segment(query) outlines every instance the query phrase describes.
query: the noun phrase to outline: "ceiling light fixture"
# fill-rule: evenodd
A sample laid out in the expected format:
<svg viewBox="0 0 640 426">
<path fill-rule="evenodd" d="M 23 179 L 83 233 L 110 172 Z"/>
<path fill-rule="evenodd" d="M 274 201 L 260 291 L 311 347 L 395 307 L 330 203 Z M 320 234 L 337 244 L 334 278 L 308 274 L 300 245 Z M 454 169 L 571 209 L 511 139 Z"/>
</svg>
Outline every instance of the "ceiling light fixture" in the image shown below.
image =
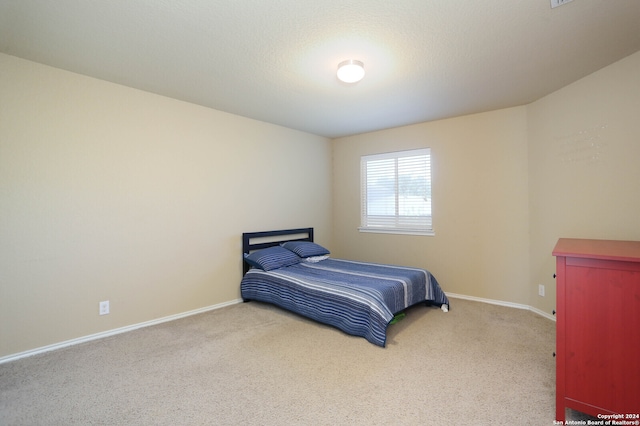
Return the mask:
<svg viewBox="0 0 640 426">
<path fill-rule="evenodd" d="M 355 83 L 359 81 L 363 78 L 365 73 L 364 68 L 363 62 L 356 60 L 346 60 L 339 63 L 338 66 L 337 75 L 338 79 L 346 83 Z"/>
</svg>

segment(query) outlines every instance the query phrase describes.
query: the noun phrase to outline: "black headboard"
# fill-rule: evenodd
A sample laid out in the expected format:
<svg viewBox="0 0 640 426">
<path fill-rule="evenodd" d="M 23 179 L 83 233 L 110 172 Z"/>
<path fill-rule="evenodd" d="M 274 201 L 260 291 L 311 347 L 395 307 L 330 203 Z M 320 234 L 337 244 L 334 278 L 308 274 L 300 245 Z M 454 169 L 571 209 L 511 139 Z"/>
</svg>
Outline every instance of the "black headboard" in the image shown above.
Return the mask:
<svg viewBox="0 0 640 426">
<path fill-rule="evenodd" d="M 242 236 L 243 275 L 248 271 L 250 267 L 244 260 L 244 255 L 254 251 L 278 245 L 287 241 L 314 241 L 314 228 L 302 228 L 283 230 L 255 232 L 243 233 Z"/>
</svg>

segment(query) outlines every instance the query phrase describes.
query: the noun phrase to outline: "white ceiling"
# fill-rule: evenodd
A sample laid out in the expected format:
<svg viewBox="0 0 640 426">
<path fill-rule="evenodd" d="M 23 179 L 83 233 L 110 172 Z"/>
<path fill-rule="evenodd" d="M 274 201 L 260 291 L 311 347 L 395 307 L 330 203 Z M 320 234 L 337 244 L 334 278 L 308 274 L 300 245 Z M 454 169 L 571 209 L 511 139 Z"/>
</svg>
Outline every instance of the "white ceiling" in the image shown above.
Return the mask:
<svg viewBox="0 0 640 426">
<path fill-rule="evenodd" d="M 640 50 L 640 0 L 575 0 L 552 10 L 548 0 L 65 0 L 0 0 L 0 52 L 208 107 L 332 138 L 460 115 L 527 104 L 620 59 Z M 340 84 L 335 75 L 337 64 L 346 59 L 358 59 L 365 63 L 366 77 L 355 85 Z"/>
</svg>

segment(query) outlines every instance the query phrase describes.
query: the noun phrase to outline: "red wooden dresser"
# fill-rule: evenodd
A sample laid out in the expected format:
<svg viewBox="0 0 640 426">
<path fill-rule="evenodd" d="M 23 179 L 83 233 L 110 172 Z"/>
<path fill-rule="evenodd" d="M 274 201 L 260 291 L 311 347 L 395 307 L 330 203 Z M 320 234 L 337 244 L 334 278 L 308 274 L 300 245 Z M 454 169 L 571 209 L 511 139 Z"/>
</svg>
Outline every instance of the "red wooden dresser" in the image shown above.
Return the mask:
<svg viewBox="0 0 640 426">
<path fill-rule="evenodd" d="M 570 239 L 559 239 L 552 253 L 556 258 L 557 295 L 556 380 L 556 420 L 565 421 L 565 408 L 570 408 L 592 416 L 616 414 L 623 415 L 618 420 L 639 421 L 640 409 L 640 241 L 625 241 Z"/>
</svg>

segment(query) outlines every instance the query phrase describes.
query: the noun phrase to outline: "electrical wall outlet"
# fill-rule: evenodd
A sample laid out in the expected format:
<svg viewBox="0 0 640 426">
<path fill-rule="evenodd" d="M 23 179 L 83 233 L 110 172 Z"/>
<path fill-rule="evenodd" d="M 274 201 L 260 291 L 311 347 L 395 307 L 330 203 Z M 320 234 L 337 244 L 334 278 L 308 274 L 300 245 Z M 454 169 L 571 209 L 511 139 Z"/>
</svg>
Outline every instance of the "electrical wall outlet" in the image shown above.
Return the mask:
<svg viewBox="0 0 640 426">
<path fill-rule="evenodd" d="M 101 301 L 99 304 L 99 315 L 105 315 L 110 313 L 110 308 L 109 301 Z"/>
<path fill-rule="evenodd" d="M 551 8 L 554 8 L 563 5 L 572 1 L 574 0 L 550 0 Z"/>
<path fill-rule="evenodd" d="M 539 286 L 539 296 L 544 297 L 545 295 L 545 286 L 541 284 Z"/>
</svg>

